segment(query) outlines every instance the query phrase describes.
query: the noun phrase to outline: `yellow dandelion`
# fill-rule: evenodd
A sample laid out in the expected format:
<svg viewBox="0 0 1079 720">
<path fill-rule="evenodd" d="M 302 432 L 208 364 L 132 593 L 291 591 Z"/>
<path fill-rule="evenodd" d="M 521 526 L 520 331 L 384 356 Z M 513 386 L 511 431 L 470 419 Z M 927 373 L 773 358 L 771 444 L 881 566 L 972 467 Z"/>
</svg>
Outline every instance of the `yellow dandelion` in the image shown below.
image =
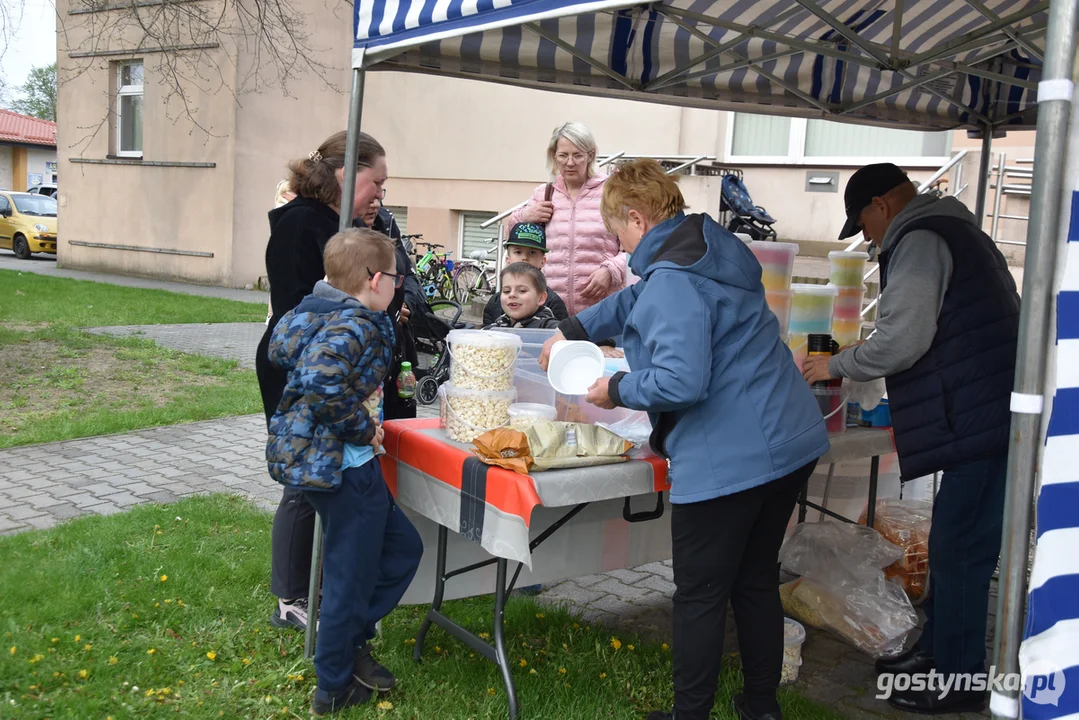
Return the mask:
<svg viewBox="0 0 1079 720">
<path fill-rule="evenodd" d="M 151 648 L 147 650 L 147 654 L 150 655 L 152 655 L 156 653 L 156 649 L 155 648 Z"/>
<path fill-rule="evenodd" d="M 78 643 L 81 639 L 81 635 L 75 635 L 74 638 L 74 642 Z"/>
<path fill-rule="evenodd" d="M 573 628 L 576 629 L 580 629 L 580 625 L 577 623 L 573 623 Z"/>
<path fill-rule="evenodd" d="M 383 701 L 378 703 L 377 708 L 382 711 L 392 710 L 394 706 L 391 702 L 387 701 Z"/>
<path fill-rule="evenodd" d="M 92 644 L 86 644 L 84 647 L 84 651 L 91 651 L 92 649 Z"/>
<path fill-rule="evenodd" d="M 28 689 L 31 690 L 36 690 L 38 686 L 36 685 L 30 685 Z"/>
<path fill-rule="evenodd" d="M 543 613 L 536 613 L 535 617 L 538 619 L 543 619 L 545 618 L 545 614 Z"/>
<path fill-rule="evenodd" d="M 442 649 L 440 646 L 436 646 L 435 649 L 436 654 L 440 654 L 442 653 Z"/>
<path fill-rule="evenodd" d="M 115 656 L 110 656 L 108 660 L 108 664 L 110 665 L 114 665 L 118 663 L 118 658 Z"/>
<path fill-rule="evenodd" d="M 206 653 L 206 657 L 213 662 L 216 658 L 216 654 L 214 651 L 210 651 Z"/>
<path fill-rule="evenodd" d="M 137 614 L 132 614 L 132 619 L 138 619 L 139 617 L 139 615 Z"/>
<path fill-rule="evenodd" d="M 151 689 L 146 690 L 144 695 L 145 697 L 149 697 L 154 696 L 155 692 L 153 688 L 149 688 Z"/>
<path fill-rule="evenodd" d="M 608 675 L 604 672 L 601 672 L 599 676 L 601 679 L 605 679 L 607 676 Z"/>
<path fill-rule="evenodd" d="M 186 604 L 181 600 L 177 600 L 177 605 L 180 607 L 186 607 Z"/>
<path fill-rule="evenodd" d="M 54 643 L 54 644 L 59 642 L 59 638 L 54 638 L 51 638 L 51 642 Z"/>
<path fill-rule="evenodd" d="M 60 673 L 58 672 L 54 672 L 53 675 L 53 679 L 58 678 L 60 677 Z"/>
<path fill-rule="evenodd" d="M 667 643 L 663 643 L 661 644 L 661 648 L 664 652 L 665 651 L 669 650 L 669 647 Z"/>
<path fill-rule="evenodd" d="M 158 608 L 160 607 L 160 603 L 156 603 L 155 601 L 154 608 Z"/>
<path fill-rule="evenodd" d="M 171 694 L 171 689 L 167 687 L 158 691 L 158 694 L 167 696 Z"/>
<path fill-rule="evenodd" d="M 38 662 L 43 659 L 44 659 L 44 656 L 40 654 L 35 654 L 30 660 L 30 664 L 34 664 Z"/>
<path fill-rule="evenodd" d="M 616 638 L 612 638 L 610 643 L 614 650 L 618 651 L 623 646 L 620 640 Z"/>
<path fill-rule="evenodd" d="M 631 651 L 635 650 L 635 646 L 631 644 L 626 646 L 629 651 Z"/>
<path fill-rule="evenodd" d="M 168 580 L 168 576 L 163 574 L 163 575 L 160 576 L 160 582 L 164 583 L 165 582 Z"/>
<path fill-rule="evenodd" d="M 527 660 L 522 658 L 519 662 L 522 668 L 527 666 L 528 664 Z"/>
<path fill-rule="evenodd" d="M 479 637 L 483 639 L 489 639 L 490 637 L 489 633 L 485 632 L 481 632 L 480 634 L 479 632 Z"/>
<path fill-rule="evenodd" d="M 562 667 L 561 669 L 560 667 L 558 672 L 563 675 L 567 673 L 567 672 L 566 668 Z"/>
<path fill-rule="evenodd" d="M 533 668 L 529 670 L 529 674 L 533 675 L 537 675 L 538 673 L 535 668 Z"/>
<path fill-rule="evenodd" d="M 564 650 L 568 652 L 569 651 L 568 644 L 564 643 L 563 642 L 562 646 Z"/>
<path fill-rule="evenodd" d="M 12 646 L 9 651 L 10 654 L 12 655 L 16 654 L 17 650 L 17 647 L 13 646 Z"/>
<path fill-rule="evenodd" d="M 163 532 L 159 530 L 154 534 L 158 535 L 162 535 L 163 533 Z"/>
<path fill-rule="evenodd" d="M 182 680 L 179 680 L 178 682 L 178 686 L 182 686 L 186 683 Z"/>
<path fill-rule="evenodd" d="M 165 604 L 170 604 L 173 602 L 172 599 L 165 599 Z"/>
<path fill-rule="evenodd" d="M 243 665 L 247 666 L 248 665 L 252 662 L 250 658 L 245 657 L 242 661 Z"/>
<path fill-rule="evenodd" d="M 488 688 L 488 693 L 490 696 L 494 696 L 496 693 L 495 689 L 493 688 Z"/>
</svg>

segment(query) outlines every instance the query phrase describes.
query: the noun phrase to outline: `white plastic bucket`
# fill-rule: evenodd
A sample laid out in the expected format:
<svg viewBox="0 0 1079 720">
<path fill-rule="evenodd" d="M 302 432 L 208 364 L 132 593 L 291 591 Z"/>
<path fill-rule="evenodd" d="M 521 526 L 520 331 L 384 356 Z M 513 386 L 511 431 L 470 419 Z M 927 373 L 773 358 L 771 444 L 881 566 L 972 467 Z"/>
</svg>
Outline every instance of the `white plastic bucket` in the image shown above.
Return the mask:
<svg viewBox="0 0 1079 720">
<path fill-rule="evenodd" d="M 548 368 L 548 378 L 553 388 L 559 393 L 570 395 L 584 395 L 595 381 L 604 375 L 605 358 L 599 347 L 591 342 L 581 341 L 560 341 L 552 347 Z"/>
</svg>

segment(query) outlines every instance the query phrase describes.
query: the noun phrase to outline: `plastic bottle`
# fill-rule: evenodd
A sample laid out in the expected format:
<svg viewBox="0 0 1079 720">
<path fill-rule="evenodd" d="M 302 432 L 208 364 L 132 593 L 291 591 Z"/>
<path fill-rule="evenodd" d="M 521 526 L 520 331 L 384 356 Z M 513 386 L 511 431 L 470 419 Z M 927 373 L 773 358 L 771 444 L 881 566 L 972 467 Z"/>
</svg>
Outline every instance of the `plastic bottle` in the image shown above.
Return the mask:
<svg viewBox="0 0 1079 720">
<path fill-rule="evenodd" d="M 417 383 L 415 376 L 412 370 L 412 366 L 410 362 L 406 361 L 401 363 L 401 367 L 396 382 L 397 386 L 398 396 L 405 399 L 411 399 L 414 397 Z"/>
</svg>

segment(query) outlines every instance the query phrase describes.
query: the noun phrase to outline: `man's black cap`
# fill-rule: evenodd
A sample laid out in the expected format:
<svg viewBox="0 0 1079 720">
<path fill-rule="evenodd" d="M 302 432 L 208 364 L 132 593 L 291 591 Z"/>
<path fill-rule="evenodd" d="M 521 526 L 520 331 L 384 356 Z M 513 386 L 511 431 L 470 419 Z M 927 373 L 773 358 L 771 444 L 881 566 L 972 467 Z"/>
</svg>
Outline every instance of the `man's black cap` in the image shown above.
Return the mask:
<svg viewBox="0 0 1079 720">
<path fill-rule="evenodd" d="M 880 163 L 866 166 L 857 171 L 848 181 L 844 194 L 846 221 L 839 237 L 840 240 L 847 239 L 861 231 L 859 217 L 862 211 L 871 204 L 874 198 L 880 197 L 909 180 L 905 172 L 894 164 L 888 163 Z"/>
</svg>

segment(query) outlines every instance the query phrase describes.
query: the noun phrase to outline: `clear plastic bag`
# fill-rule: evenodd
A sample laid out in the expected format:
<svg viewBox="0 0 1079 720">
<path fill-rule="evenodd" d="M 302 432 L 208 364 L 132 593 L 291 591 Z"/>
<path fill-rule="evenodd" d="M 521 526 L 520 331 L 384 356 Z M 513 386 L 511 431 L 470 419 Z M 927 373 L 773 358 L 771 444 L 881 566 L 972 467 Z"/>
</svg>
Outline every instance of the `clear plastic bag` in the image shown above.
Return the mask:
<svg viewBox="0 0 1079 720">
<path fill-rule="evenodd" d="M 596 424 L 608 430 L 639 447 L 647 445 L 653 429 L 647 413 L 643 412 L 635 412 L 615 422 L 601 422 Z"/>
<path fill-rule="evenodd" d="M 809 524 L 801 523 L 780 551 L 780 561 L 785 569 L 802 577 L 779 588 L 784 608 L 787 613 L 809 626 L 828 629 L 873 658 L 889 657 L 901 653 L 907 634 L 916 626 L 917 616 L 902 587 L 887 580 L 882 569 L 903 557 L 903 551 L 885 540 L 872 528 L 850 524 L 830 523 Z"/>
<path fill-rule="evenodd" d="M 911 601 L 918 601 L 924 596 L 928 580 L 929 562 L 928 545 L 932 519 L 932 502 L 910 499 L 885 499 L 877 502 L 874 527 L 887 541 L 897 546 L 903 551 L 903 555 L 892 564 L 884 568 L 885 578 L 894 579 L 901 583 Z M 863 512 L 860 521 L 864 524 L 867 514 Z"/>
</svg>

